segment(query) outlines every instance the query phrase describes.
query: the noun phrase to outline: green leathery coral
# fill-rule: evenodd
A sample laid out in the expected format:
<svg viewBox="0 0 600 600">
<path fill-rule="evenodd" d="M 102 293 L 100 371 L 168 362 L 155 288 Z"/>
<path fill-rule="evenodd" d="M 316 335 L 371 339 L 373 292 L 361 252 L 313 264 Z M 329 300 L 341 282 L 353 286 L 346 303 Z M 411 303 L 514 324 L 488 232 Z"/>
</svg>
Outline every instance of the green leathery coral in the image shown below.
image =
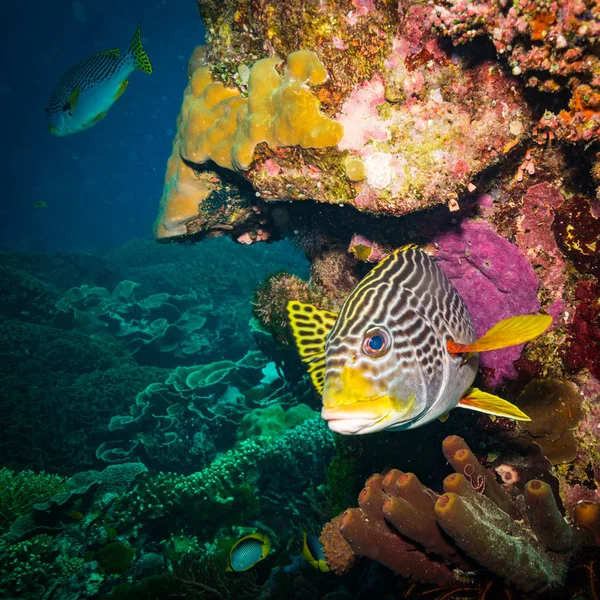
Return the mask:
<svg viewBox="0 0 600 600">
<path fill-rule="evenodd" d="M 256 436 L 275 436 L 279 434 L 283 431 L 294 427 L 306 420 L 317 417 L 319 415 L 306 404 L 301 403 L 292 407 L 285 411 L 281 405 L 276 403 L 264 408 L 258 408 L 247 414 L 242 418 L 242 422 L 237 431 L 237 435 L 238 439 L 245 439 Z"/>
<path fill-rule="evenodd" d="M 125 572 L 132 564 L 136 552 L 135 548 L 127 546 L 121 542 L 115 541 L 106 545 L 99 550 L 97 558 L 99 563 L 105 572 L 113 574 L 120 574 Z"/>
</svg>

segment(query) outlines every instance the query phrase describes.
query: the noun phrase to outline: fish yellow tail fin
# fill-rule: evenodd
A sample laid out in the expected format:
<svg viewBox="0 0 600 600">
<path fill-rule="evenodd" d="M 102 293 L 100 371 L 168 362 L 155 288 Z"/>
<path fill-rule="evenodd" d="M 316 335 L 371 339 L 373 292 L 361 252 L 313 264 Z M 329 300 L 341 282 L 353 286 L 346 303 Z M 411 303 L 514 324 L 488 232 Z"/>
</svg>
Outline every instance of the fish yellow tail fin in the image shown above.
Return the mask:
<svg viewBox="0 0 600 600">
<path fill-rule="evenodd" d="M 523 315 L 505 319 L 499 322 L 480 338 L 469 344 L 461 344 L 449 341 L 447 346 L 450 353 L 480 352 L 499 349 L 523 343 L 533 339 L 546 331 L 552 322 L 552 317 L 548 315 Z"/>
<path fill-rule="evenodd" d="M 149 74 L 153 72 L 152 64 L 142 45 L 141 38 L 140 25 L 138 25 L 135 33 L 129 48 L 128 53 L 132 55 L 135 68 L 140 71 Z"/>
</svg>

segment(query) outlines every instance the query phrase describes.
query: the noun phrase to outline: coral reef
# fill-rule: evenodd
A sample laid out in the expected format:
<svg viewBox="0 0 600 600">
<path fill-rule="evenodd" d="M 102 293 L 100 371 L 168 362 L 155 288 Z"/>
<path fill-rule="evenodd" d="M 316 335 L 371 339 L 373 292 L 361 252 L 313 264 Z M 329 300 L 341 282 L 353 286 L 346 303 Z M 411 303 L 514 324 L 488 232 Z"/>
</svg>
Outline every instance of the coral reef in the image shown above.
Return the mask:
<svg viewBox="0 0 600 600">
<path fill-rule="evenodd" d="M 0 324 L 1 335 L 0 349 L 3 359 L 0 369 L 3 383 L 2 410 L 12 417 L 4 422 L 0 445 L 0 461 L 10 469 L 29 468 L 63 474 L 72 474 L 74 470 L 89 467 L 93 460 L 95 447 L 94 439 L 103 434 L 111 416 L 125 408 L 131 401 L 132 390 L 142 388 L 158 378 L 162 370 L 151 367 L 140 367 L 119 349 L 91 339 L 82 334 L 16 320 L 3 320 Z"/>
<path fill-rule="evenodd" d="M 269 201 L 285 198 L 351 205 L 368 213 L 398 215 L 445 203 L 454 211 L 459 194 L 476 186 L 486 169 L 507 159 L 533 125 L 533 114 L 518 89 L 494 62 L 483 60 L 474 66 L 451 55 L 426 26 L 433 7 L 399 5 L 398 11 L 386 3 L 356 6 L 350 1 L 316 9 L 308 2 L 295 3 L 293 8 L 270 3 L 250 15 L 244 2 L 199 5 L 209 27 L 206 51 L 195 51 L 190 61 L 189 76 L 155 229 L 158 241 L 197 233 L 224 234 L 245 242 L 266 239 L 271 227 Z M 259 196 L 257 210 L 251 210 L 255 200 L 248 193 L 246 202 L 235 200 L 216 212 L 210 201 L 221 178 L 210 176 L 215 164 L 241 173 Z M 291 46 L 285 26 L 296 20 L 302 23 L 300 31 L 307 44 L 295 53 L 297 41 Z M 268 35 L 261 49 L 252 31 Z M 305 81 L 322 86 L 316 92 L 300 84 Z M 304 15 L 314 13 L 313 29 Z M 274 67 L 282 65 L 285 58 L 282 77 Z M 371 43 L 362 43 L 366 32 Z M 216 226 L 215 212 L 221 214 Z"/>
<path fill-rule="evenodd" d="M 203 240 L 202 244 L 159 244 L 140 239 L 100 256 L 65 253 L 42 257 L 1 253 L 0 338 L 3 422 L 0 443 L 0 567 L 0 596 L 27 598 L 243 598 L 488 597 L 492 596 L 595 597 L 600 563 L 600 339 L 598 266 L 600 154 L 598 147 L 598 8 L 594 2 L 488 0 L 420 2 L 202 0 L 198 7 L 207 30 L 206 47 L 194 50 L 154 233 L 159 242 Z M 464 297 L 479 334 L 506 316 L 543 311 L 555 319 L 549 333 L 527 345 L 482 355 L 478 385 L 508 398 L 534 417 L 522 424 L 467 411 L 452 411 L 448 421 L 410 432 L 339 438 L 314 414 L 319 404 L 290 345 L 286 303 L 293 298 L 334 312 L 379 259 L 406 243 L 416 243 L 433 255 Z M 274 552 L 245 577 L 223 572 L 228 552 L 236 538 L 260 530 L 271 538 Z M 358 496 L 360 504 L 329 521 L 322 534 L 330 567 L 344 578 L 317 572 L 300 558 L 302 531 L 313 532 Z M 437 450 L 449 426 L 472 445 L 453 435 Z M 293 251 L 301 248 L 311 267 Z"/>
<path fill-rule="evenodd" d="M 572 371 L 576 372 L 585 367 L 598 381 L 600 379 L 600 287 L 593 280 L 579 282 L 575 290 L 575 297 L 578 301 L 572 321 L 567 328 L 570 344 L 569 350 L 565 354 L 564 358 L 566 366 Z"/>
<path fill-rule="evenodd" d="M 275 436 L 285 430 L 293 428 L 308 419 L 318 418 L 318 414 L 307 405 L 302 403 L 294 405 L 285 411 L 281 405 L 277 403 L 264 408 L 259 408 L 245 414 L 237 431 L 237 438 L 240 440 L 256 436 Z"/>
<path fill-rule="evenodd" d="M 67 485 L 64 478 L 54 475 L 29 471 L 12 472 L 4 466 L 0 471 L 0 533 L 4 532 L 14 521 L 18 517 L 30 512 L 33 505 L 67 489 Z"/>
<path fill-rule="evenodd" d="M 493 44 L 498 54 L 507 61 L 514 75 L 522 77 L 527 85 L 554 94 L 566 88 L 570 93 L 569 107 L 556 114 L 548 112 L 543 117 L 537 133 L 545 136 L 549 134 L 571 142 L 587 142 L 597 138 L 599 119 L 598 113 L 600 85 L 598 59 L 595 49 L 596 38 L 598 34 L 597 5 L 593 2 L 558 0 L 552 5 L 542 2 L 518 2 L 509 9 L 499 0 L 475 2 L 467 9 L 465 3 L 449 0 L 437 4 L 432 21 L 433 25 L 453 39 L 454 43 L 464 43 L 479 35 L 486 35 Z"/>
<path fill-rule="evenodd" d="M 156 577 L 163 579 L 171 594 L 180 589 L 236 589 L 235 580 L 224 576 L 224 557 L 236 536 L 253 529 L 250 523 L 270 532 L 273 541 L 281 549 L 312 520 L 315 508 L 323 498 L 317 487 L 325 479 L 325 468 L 332 451 L 332 436 L 320 419 L 312 418 L 278 435 L 254 436 L 215 458 L 207 467 L 189 476 L 172 473 L 151 473 L 139 462 L 111 465 L 103 470 L 82 472 L 62 482 L 64 489 L 32 507 L 22 507 L 23 514 L 12 523 L 9 534 L 0 537 L 0 594 L 9 597 L 35 598 L 46 597 L 76 598 L 91 597 L 120 597 L 129 587 L 150 598 L 146 581 L 156 581 L 156 598 L 168 598 Z M 190 583 L 190 567 L 204 564 L 204 569 L 194 568 L 195 586 Z"/>
<path fill-rule="evenodd" d="M 325 81 L 327 73 L 315 53 L 304 50 L 289 54 L 282 78 L 275 68 L 279 61 L 275 58 L 265 58 L 251 65 L 244 84 L 247 96 L 243 98 L 238 88 L 227 88 L 222 83 L 213 81 L 208 67 L 204 66 L 197 52 L 193 56 L 193 69 L 178 120 L 179 136 L 175 139 L 166 177 L 165 190 L 161 203 L 160 216 L 155 225 L 155 237 L 162 239 L 189 233 L 190 226 L 197 230 L 198 225 L 191 222 L 201 220 L 202 205 L 211 206 L 210 188 L 194 174 L 193 165 L 200 165 L 210 160 L 220 167 L 238 171 L 248 170 L 256 145 L 264 142 L 273 147 L 298 145 L 305 148 L 320 148 L 337 145 L 343 134 L 343 126 L 320 113 L 317 97 L 312 94 L 305 84 L 317 85 Z"/>
<path fill-rule="evenodd" d="M 121 344 L 128 353 L 135 354 L 138 364 L 160 364 L 165 367 L 197 361 L 203 355 L 220 358 L 232 345 L 222 336 L 217 323 L 207 324 L 212 314 L 212 301 L 208 295 L 204 297 L 195 294 L 171 295 L 165 293 L 155 294 L 141 299 L 135 291 L 139 284 L 127 280 L 119 283 L 111 293 L 105 288 L 86 285 L 70 289 L 56 304 L 58 311 L 55 321 L 56 326 L 74 329 L 98 340 L 113 344 Z"/>
<path fill-rule="evenodd" d="M 121 281 L 111 293 L 105 288 L 86 285 L 70 289 L 56 304 L 58 311 L 55 320 L 55 326 L 75 329 L 95 339 L 114 344 L 121 344 L 128 353 L 135 354 L 138 364 L 152 364 L 167 367 L 199 362 L 203 356 L 220 359 L 238 352 L 227 328 L 222 328 L 219 320 L 214 318 L 213 303 L 208 294 L 191 294 L 173 295 L 162 293 L 140 298 L 136 291 L 140 284 L 130 281 Z"/>
<path fill-rule="evenodd" d="M 95 457 L 98 445 L 113 438 L 107 428 L 112 417 L 126 412 L 139 392 L 156 382 L 165 382 L 170 371 L 147 363 L 172 365 L 213 362 L 222 357 L 238 362 L 254 342 L 250 328 L 252 288 L 275 266 L 306 275 L 307 267 L 289 244 L 268 248 L 257 246 L 243 249 L 226 240 L 211 240 L 198 247 L 158 246 L 150 239 L 133 241 L 102 256 L 72 253 L 30 255 L 2 252 L 2 263 L 6 285 L 0 303 L 0 318 L 3 392 L 0 404 L 4 413 L 12 416 L 4 422 L 0 439 L 0 463 L 11 469 L 31 469 L 69 475 L 76 471 L 103 464 Z M 190 331 L 199 319 L 207 319 L 202 329 Z M 232 444 L 235 439 L 235 423 L 230 428 Z"/>
<path fill-rule="evenodd" d="M 587 503 L 575 512 L 573 525 L 565 522 L 552 486 L 538 478 L 504 489 L 476 458 L 463 440 L 457 436 L 448 436 L 443 443 L 444 454 L 456 472 L 444 479 L 444 493 L 439 495 L 422 484 L 415 475 L 393 469 L 384 476 L 377 474 L 368 479 L 359 497 L 359 508 L 347 510 L 324 529 L 321 537 L 327 557 L 335 571 L 343 574 L 353 563 L 357 554 L 379 561 L 404 577 L 449 588 L 458 587 L 470 579 L 477 564 L 501 577 L 506 583 L 525 593 L 543 595 L 564 584 L 568 565 L 573 556 L 586 545 L 597 544 L 597 532 L 600 516 L 600 504 Z"/>
<path fill-rule="evenodd" d="M 521 435 L 528 441 L 537 441 L 552 464 L 570 463 L 575 460 L 579 444 L 573 432 L 583 419 L 582 397 L 572 384 L 548 378 L 541 380 L 534 379 L 527 384 L 519 396 L 519 406 L 530 416 L 532 420 L 523 424 Z"/>
<path fill-rule="evenodd" d="M 189 472 L 201 468 L 219 452 L 229 449 L 240 436 L 238 429 L 254 429 L 252 408 L 263 406 L 267 410 L 273 411 L 298 401 L 300 397 L 289 393 L 286 383 L 260 352 L 250 352 L 237 362 L 223 360 L 202 365 L 178 367 L 163 380 L 152 383 L 138 393 L 127 414 L 112 416 L 105 439 L 96 450 L 96 458 L 111 463 L 128 461 L 136 457 L 142 458 L 148 465 L 164 469 L 176 469 L 180 472 Z"/>
</svg>

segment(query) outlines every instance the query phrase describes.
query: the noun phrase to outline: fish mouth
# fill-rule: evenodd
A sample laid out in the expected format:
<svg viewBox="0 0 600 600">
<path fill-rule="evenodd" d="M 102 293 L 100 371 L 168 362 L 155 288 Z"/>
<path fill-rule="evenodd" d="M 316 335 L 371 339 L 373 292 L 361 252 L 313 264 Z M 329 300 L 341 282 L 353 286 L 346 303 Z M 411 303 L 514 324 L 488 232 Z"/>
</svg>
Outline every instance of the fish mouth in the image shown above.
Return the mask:
<svg viewBox="0 0 600 600">
<path fill-rule="evenodd" d="M 337 433 L 348 435 L 358 435 L 380 431 L 387 428 L 390 414 L 390 411 L 375 415 L 371 411 L 366 411 L 355 410 L 347 412 L 338 408 L 334 409 L 328 409 L 323 407 L 321 413 L 322 418 L 326 421 L 330 429 Z"/>
</svg>

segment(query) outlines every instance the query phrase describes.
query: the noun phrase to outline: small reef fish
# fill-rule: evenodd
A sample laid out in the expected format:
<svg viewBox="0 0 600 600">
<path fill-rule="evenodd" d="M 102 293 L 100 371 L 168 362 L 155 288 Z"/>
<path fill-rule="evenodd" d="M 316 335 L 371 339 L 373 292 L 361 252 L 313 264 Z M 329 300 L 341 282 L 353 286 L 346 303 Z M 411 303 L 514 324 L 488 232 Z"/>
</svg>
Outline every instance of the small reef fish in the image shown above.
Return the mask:
<svg viewBox="0 0 600 600">
<path fill-rule="evenodd" d="M 271 549 L 271 543 L 269 537 L 264 534 L 258 533 L 253 533 L 240 538 L 232 547 L 229 554 L 228 565 L 226 569 L 228 571 L 242 572 L 248 570 L 267 557 Z"/>
<path fill-rule="evenodd" d="M 328 572 L 330 569 L 326 561 L 323 545 L 317 536 L 304 532 L 303 539 L 302 557 L 312 566 L 322 572 Z"/>
<path fill-rule="evenodd" d="M 122 57 L 118 49 L 106 50 L 93 55 L 77 63 L 65 73 L 52 93 L 46 110 L 48 117 L 48 126 L 51 133 L 60 137 L 86 130 L 102 120 L 112 105 L 123 93 L 127 87 L 130 74 L 136 69 L 148 74 L 152 73 L 152 65 L 141 43 L 139 24 L 127 52 Z"/>
<path fill-rule="evenodd" d="M 480 352 L 521 344 L 542 334 L 553 320 L 549 315 L 523 315 L 502 320 L 478 340 L 468 309 L 459 293 L 433 259 L 413 244 L 397 250 L 380 261 L 361 281 L 350 294 L 337 315 L 297 301 L 288 301 L 287 308 L 294 337 L 301 359 L 306 363 L 313 383 L 322 397 L 322 416 L 333 431 L 344 434 L 363 434 L 377 431 L 414 429 L 438 418 L 444 420 L 448 412 L 457 406 L 517 420 L 531 420 L 519 408 L 496 396 L 471 387 L 477 372 Z"/>
</svg>

